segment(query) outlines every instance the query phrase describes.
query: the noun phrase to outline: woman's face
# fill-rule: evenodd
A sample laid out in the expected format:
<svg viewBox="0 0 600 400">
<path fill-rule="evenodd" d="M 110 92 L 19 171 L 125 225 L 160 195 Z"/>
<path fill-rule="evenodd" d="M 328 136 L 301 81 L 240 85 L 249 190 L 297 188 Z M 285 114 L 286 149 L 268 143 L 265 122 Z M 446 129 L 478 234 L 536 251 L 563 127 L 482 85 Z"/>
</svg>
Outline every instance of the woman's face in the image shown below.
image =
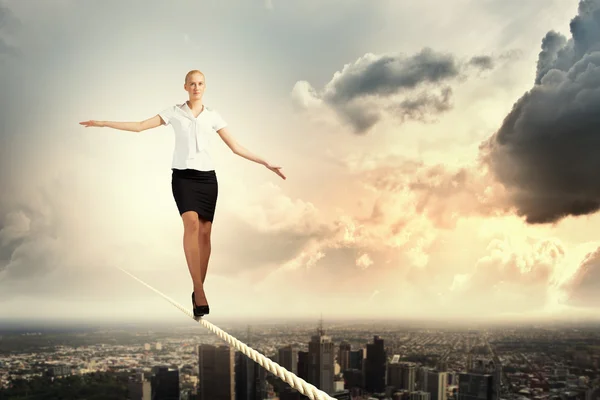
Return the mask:
<svg viewBox="0 0 600 400">
<path fill-rule="evenodd" d="M 188 77 L 188 79 L 184 86 L 185 90 L 189 93 L 190 99 L 201 99 L 203 95 L 205 88 L 205 80 L 203 75 L 198 73 L 194 73 Z"/>
</svg>

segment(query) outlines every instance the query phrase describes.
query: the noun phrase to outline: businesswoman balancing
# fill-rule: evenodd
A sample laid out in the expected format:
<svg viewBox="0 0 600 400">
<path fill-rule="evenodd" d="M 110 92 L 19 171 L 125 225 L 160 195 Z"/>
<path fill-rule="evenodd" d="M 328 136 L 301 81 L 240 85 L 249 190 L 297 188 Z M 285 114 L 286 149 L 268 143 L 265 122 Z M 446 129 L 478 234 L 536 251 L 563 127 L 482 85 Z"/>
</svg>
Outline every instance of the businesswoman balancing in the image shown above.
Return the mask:
<svg viewBox="0 0 600 400">
<path fill-rule="evenodd" d="M 175 143 L 172 161 L 172 193 L 184 226 L 183 242 L 184 252 L 193 283 L 192 302 L 195 317 L 200 317 L 209 313 L 209 307 L 204 288 L 204 284 L 211 252 L 211 231 L 218 195 L 218 185 L 216 173 L 208 147 L 215 130 L 221 138 L 234 154 L 264 166 L 282 178 L 286 179 L 280 167 L 269 163 L 262 158 L 252 153 L 235 141 L 219 113 L 203 104 L 203 96 L 206 84 L 204 74 L 197 70 L 192 70 L 185 76 L 184 89 L 188 92 L 189 98 L 186 102 L 169 107 L 153 117 L 140 122 L 89 121 L 79 122 L 86 127 L 107 127 L 125 131 L 140 132 L 163 125 L 171 125 L 175 135 Z"/>
</svg>

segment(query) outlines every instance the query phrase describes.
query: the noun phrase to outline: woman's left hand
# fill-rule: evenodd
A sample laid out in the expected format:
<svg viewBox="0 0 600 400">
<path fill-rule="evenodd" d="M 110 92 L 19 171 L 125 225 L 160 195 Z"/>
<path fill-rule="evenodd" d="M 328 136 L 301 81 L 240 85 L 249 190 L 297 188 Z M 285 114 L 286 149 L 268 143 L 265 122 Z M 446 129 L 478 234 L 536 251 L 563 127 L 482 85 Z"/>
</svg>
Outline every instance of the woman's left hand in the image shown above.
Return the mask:
<svg viewBox="0 0 600 400">
<path fill-rule="evenodd" d="M 277 166 L 269 164 L 267 164 L 266 167 L 267 168 L 272 171 L 274 172 L 278 175 L 283 179 L 284 179 L 285 181 L 286 177 L 281 171 L 282 166 Z"/>
</svg>

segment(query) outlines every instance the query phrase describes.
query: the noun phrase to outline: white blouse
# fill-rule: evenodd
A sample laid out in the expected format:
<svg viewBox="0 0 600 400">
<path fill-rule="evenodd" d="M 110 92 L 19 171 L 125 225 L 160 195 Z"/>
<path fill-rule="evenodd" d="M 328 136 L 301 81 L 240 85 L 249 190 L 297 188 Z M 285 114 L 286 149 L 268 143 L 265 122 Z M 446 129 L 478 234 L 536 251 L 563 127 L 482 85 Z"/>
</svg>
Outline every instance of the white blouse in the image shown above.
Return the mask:
<svg viewBox="0 0 600 400">
<path fill-rule="evenodd" d="M 196 119 L 185 101 L 184 103 L 169 107 L 158 114 L 162 119 L 166 125 L 172 125 L 175 135 L 175 143 L 172 161 L 172 168 L 177 169 L 194 169 L 202 171 L 210 171 L 215 169 L 209 150 L 211 139 L 215 132 L 227 126 L 226 122 L 222 119 L 218 112 L 205 106 Z"/>
</svg>

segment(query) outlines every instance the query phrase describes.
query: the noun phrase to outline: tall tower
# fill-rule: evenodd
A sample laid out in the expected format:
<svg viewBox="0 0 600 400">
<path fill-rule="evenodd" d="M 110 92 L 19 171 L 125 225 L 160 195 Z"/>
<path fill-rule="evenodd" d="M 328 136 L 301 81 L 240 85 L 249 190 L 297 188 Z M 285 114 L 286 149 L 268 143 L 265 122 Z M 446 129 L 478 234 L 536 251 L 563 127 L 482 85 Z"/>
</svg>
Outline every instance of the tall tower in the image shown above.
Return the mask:
<svg viewBox="0 0 600 400">
<path fill-rule="evenodd" d="M 151 379 L 151 398 L 158 398 L 168 400 L 178 400 L 180 396 L 179 373 L 178 369 L 173 369 L 166 367 L 159 366 L 153 368 L 153 375 Z"/>
<path fill-rule="evenodd" d="M 400 388 L 407 390 L 411 392 L 415 391 L 416 373 L 416 364 L 408 362 L 402 364 L 402 387 Z"/>
<path fill-rule="evenodd" d="M 338 364 L 340 365 L 340 369 L 342 372 L 348 370 L 350 367 L 350 359 L 351 345 L 347 342 L 343 341 L 339 346 L 338 359 Z"/>
<path fill-rule="evenodd" d="M 494 378 L 490 375 L 474 373 L 461 373 L 459 376 L 459 381 L 458 400 L 491 400 L 495 399 L 494 390 Z"/>
<path fill-rule="evenodd" d="M 334 390 L 334 344 L 329 336 L 325 335 L 325 331 L 321 320 L 317 331 L 317 335 L 312 336 L 309 346 L 308 353 L 308 372 L 307 381 L 327 393 L 332 393 Z"/>
<path fill-rule="evenodd" d="M 446 397 L 447 372 L 429 371 L 427 373 L 427 378 L 426 391 L 430 393 L 431 400 L 446 400 L 447 396 Z"/>
<path fill-rule="evenodd" d="M 199 346 L 199 385 L 198 394 L 200 400 L 224 399 L 235 400 L 235 380 L 234 376 L 235 358 L 235 352 L 233 348 L 224 345 L 216 346 L 203 344 Z"/>
<path fill-rule="evenodd" d="M 381 393 L 385 391 L 386 377 L 386 354 L 384 346 L 384 341 L 378 336 L 374 336 L 373 344 L 367 344 L 367 356 L 365 362 L 365 389 L 371 393 Z"/>
<path fill-rule="evenodd" d="M 279 364 L 286 369 L 292 373 L 297 374 L 298 370 L 298 351 L 291 345 L 283 347 L 278 350 L 278 356 Z"/>
</svg>

